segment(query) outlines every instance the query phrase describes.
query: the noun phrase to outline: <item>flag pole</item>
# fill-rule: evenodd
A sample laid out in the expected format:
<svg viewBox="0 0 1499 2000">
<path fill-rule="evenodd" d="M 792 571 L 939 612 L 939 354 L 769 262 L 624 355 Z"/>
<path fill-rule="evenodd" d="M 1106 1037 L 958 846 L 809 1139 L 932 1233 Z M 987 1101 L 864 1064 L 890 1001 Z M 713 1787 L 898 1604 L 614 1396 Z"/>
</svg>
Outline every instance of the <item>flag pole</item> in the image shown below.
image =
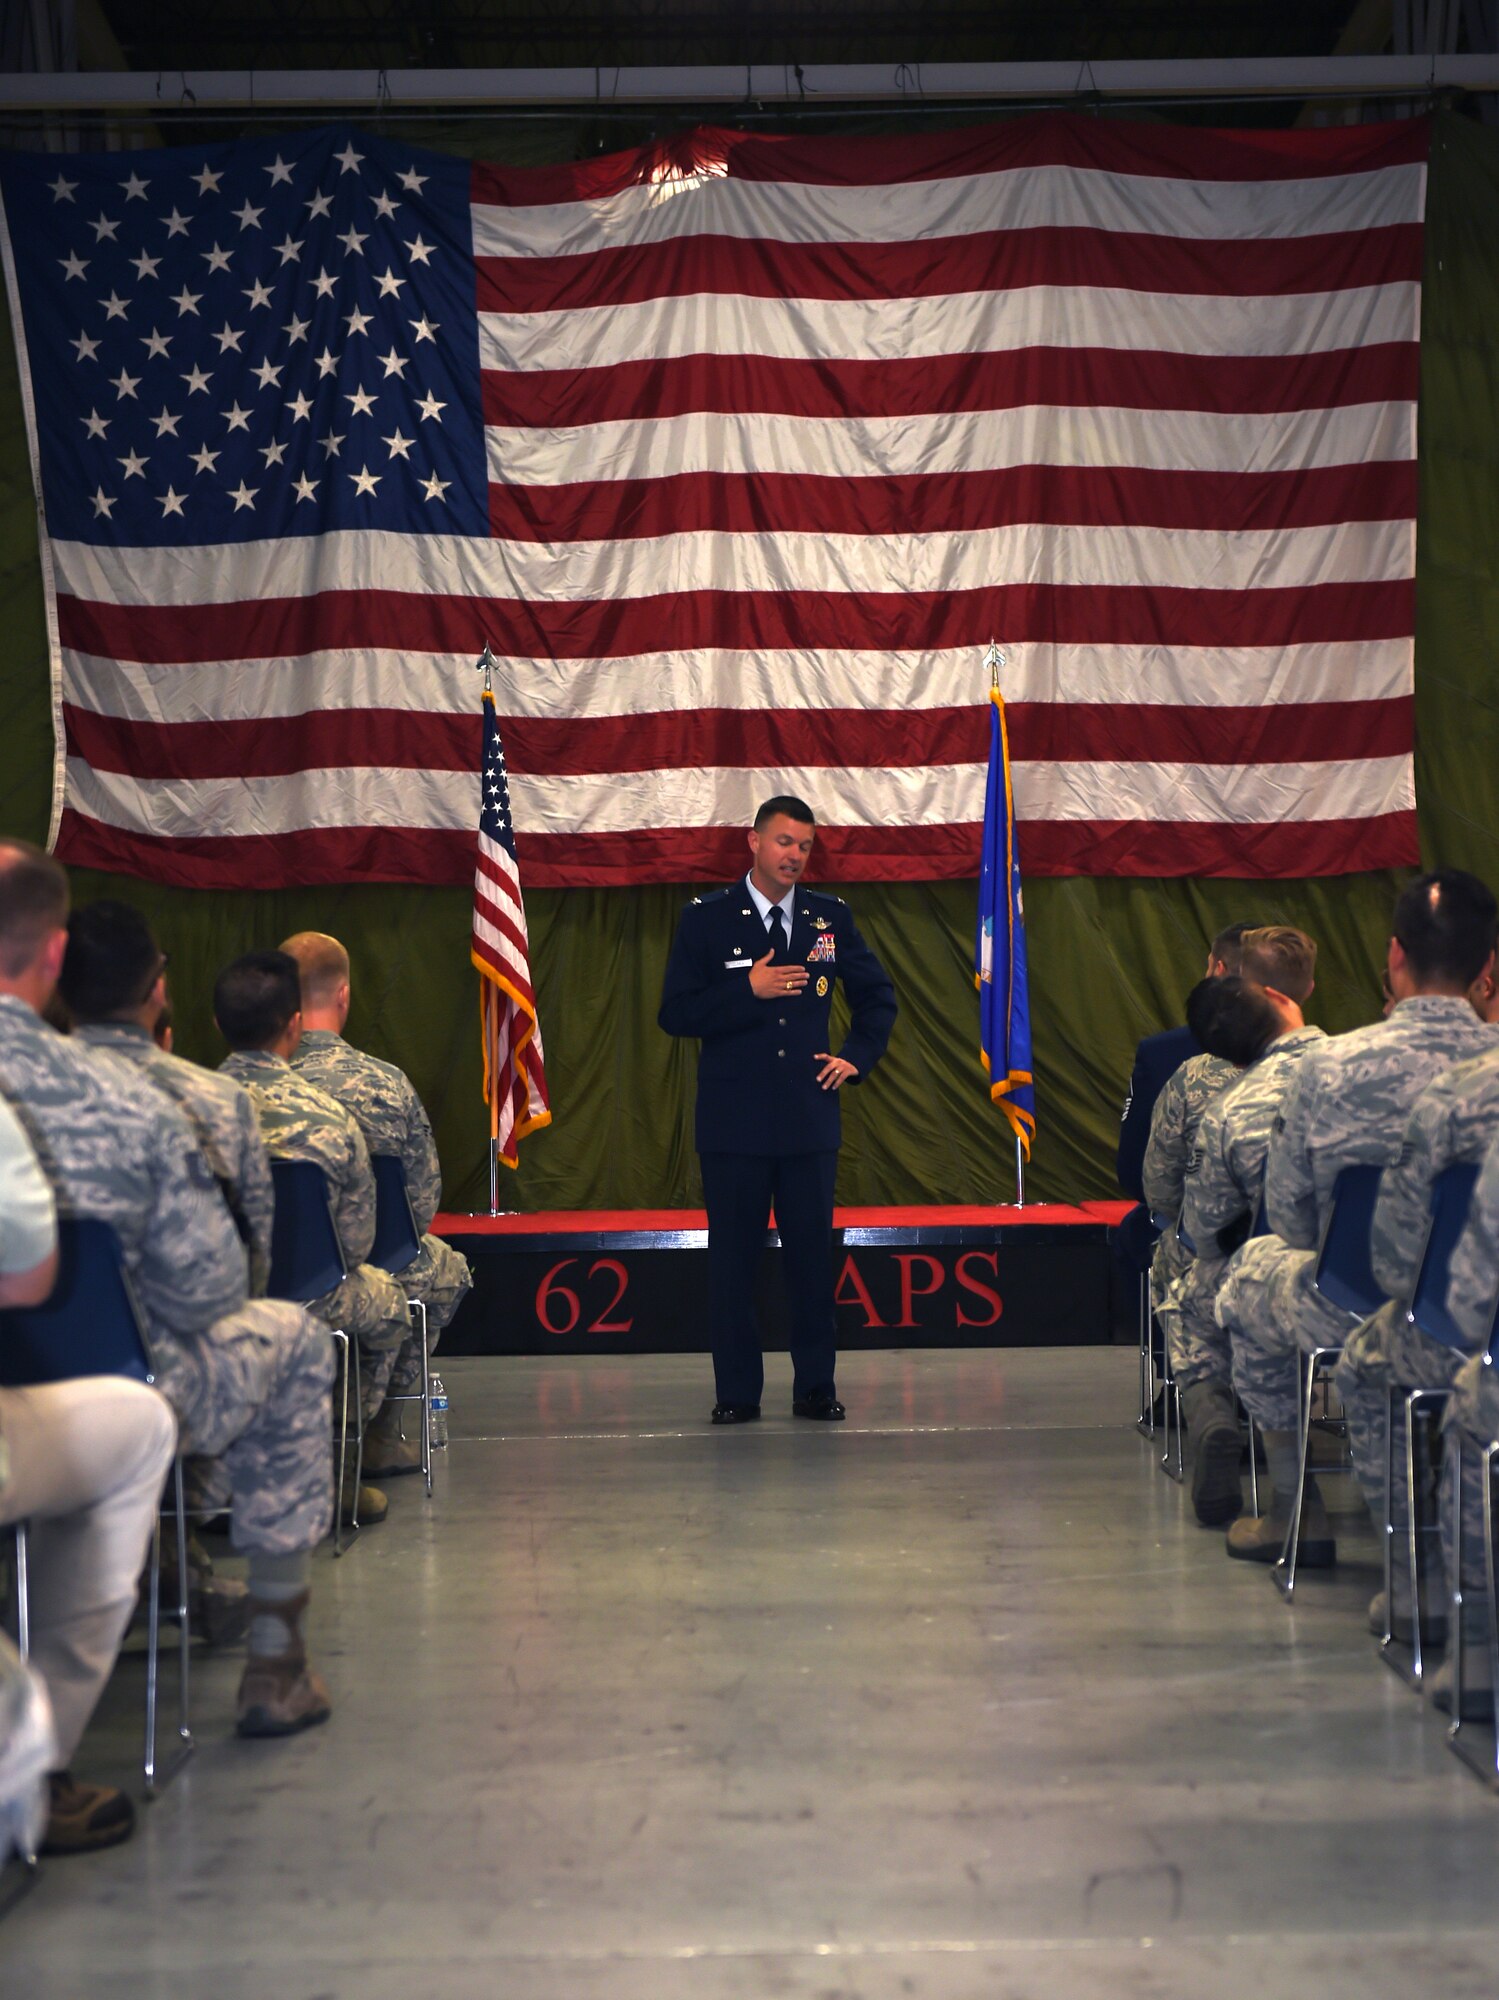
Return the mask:
<svg viewBox="0 0 1499 2000">
<path fill-rule="evenodd" d="M 990 669 L 991 695 L 999 693 L 1001 674 L 1007 662 L 1007 656 L 992 636 L 982 662 Z M 1015 1167 L 1016 1189 L 1014 1206 L 1018 1209 L 1025 1207 L 1025 1161 L 1024 1144 L 1018 1129 L 1015 1138 Z"/>
<path fill-rule="evenodd" d="M 497 1136 L 492 1136 L 489 1143 L 489 1214 L 492 1219 L 502 1213 L 499 1204 L 499 1142 Z M 493 696 L 493 670 L 497 664 L 487 638 L 474 666 L 483 673 L 483 696 Z"/>
</svg>

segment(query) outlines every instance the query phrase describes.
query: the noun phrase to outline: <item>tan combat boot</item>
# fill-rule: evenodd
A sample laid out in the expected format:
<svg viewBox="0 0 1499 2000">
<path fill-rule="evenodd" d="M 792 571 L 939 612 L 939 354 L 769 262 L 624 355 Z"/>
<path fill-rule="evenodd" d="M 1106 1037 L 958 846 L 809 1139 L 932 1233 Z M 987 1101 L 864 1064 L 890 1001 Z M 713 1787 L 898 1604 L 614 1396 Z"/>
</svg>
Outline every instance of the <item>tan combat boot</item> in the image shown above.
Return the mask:
<svg viewBox="0 0 1499 2000">
<path fill-rule="evenodd" d="M 1226 1535 L 1227 1554 L 1234 1559 L 1274 1565 L 1282 1556 L 1290 1524 L 1291 1500 L 1277 1493 L 1268 1512 L 1258 1517 L 1244 1516 L 1233 1523 Z M 1336 1544 L 1325 1508 L 1314 1481 L 1308 1478 L 1304 1496 L 1296 1558 L 1297 1568 L 1322 1569 L 1334 1567 L 1336 1560 Z"/>
<path fill-rule="evenodd" d="M 367 1426 L 364 1434 L 363 1470 L 370 1478 L 383 1479 L 421 1472 L 422 1468 L 420 1444 L 407 1439 L 402 1428 L 403 1413 L 409 1408 L 420 1418 L 421 1404 L 393 1403 L 387 1401 Z"/>
<path fill-rule="evenodd" d="M 275 1620 L 285 1637 L 284 1649 L 271 1655 L 251 1651 L 240 1686 L 237 1705 L 237 1731 L 245 1737 L 287 1736 L 328 1720 L 332 1703 L 325 1682 L 308 1664 L 301 1625 L 311 1594 L 305 1589 L 292 1599 L 272 1602 L 251 1598 L 253 1644 L 256 1620 Z"/>
<path fill-rule="evenodd" d="M 385 1520 L 389 1507 L 388 1499 L 379 1488 L 362 1483 L 355 1487 L 351 1460 L 339 1498 L 339 1516 L 343 1526 L 362 1528 L 379 1524 Z"/>
</svg>

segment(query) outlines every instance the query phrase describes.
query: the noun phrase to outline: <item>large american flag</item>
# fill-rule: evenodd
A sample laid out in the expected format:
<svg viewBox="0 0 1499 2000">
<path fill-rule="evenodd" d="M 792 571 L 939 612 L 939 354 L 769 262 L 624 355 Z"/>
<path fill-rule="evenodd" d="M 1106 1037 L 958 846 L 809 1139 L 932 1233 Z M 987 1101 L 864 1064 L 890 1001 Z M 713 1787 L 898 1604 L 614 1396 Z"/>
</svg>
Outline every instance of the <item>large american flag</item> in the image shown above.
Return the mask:
<svg viewBox="0 0 1499 2000">
<path fill-rule="evenodd" d="M 0 159 L 5 257 L 36 457 L 58 727 L 57 850 L 68 859 L 206 887 L 358 880 L 466 881 L 473 866 L 474 775 L 469 663 L 488 638 L 531 886 L 699 879 L 733 872 L 757 801 L 788 789 L 816 803 L 823 871 L 853 879 L 975 874 L 986 776 L 986 642 L 1005 644 L 1014 783 L 1028 873 L 1302 875 L 1413 862 L 1412 681 L 1418 347 L 1426 125 L 1238 135 L 1056 117 L 901 139 L 780 138 L 707 130 L 559 169 L 500 170 L 346 130 L 185 150 Z"/>
<path fill-rule="evenodd" d="M 474 877 L 471 958 L 480 976 L 483 1088 L 491 1111 L 491 1133 L 500 1161 L 515 1168 L 520 1138 L 552 1122 L 529 958 L 529 948 L 505 760 L 492 695 L 483 696 L 483 728 L 477 858 Z"/>
</svg>

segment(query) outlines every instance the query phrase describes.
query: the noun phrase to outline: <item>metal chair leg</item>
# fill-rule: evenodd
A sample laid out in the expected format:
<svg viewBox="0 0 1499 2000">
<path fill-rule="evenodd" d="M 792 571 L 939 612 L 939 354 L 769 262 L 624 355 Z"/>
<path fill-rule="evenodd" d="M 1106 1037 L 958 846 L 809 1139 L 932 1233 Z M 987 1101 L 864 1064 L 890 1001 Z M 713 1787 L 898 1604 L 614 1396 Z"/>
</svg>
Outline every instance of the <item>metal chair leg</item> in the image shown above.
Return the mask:
<svg viewBox="0 0 1499 2000">
<path fill-rule="evenodd" d="M 430 1499 L 432 1492 L 431 1381 L 427 1307 L 421 1299 L 408 1299 L 409 1312 L 419 1317 L 422 1370 L 421 1412 L 422 1432 L 422 1467 L 425 1483 L 426 1497 Z"/>
<path fill-rule="evenodd" d="M 29 1660 L 30 1644 L 28 1523 L 22 1520 L 13 1524 L 13 1551 L 17 1649 L 23 1665 Z M 16 1850 L 22 1870 L 23 1886 L 29 1887 L 38 1874 L 39 1866 L 37 1853 L 28 1846 Z M 16 1898 L 8 1898 L 0 1906 L 1 1915 Z"/>
<path fill-rule="evenodd" d="M 149 1799 L 156 1791 L 157 1698 L 158 1694 L 160 1605 L 160 1558 L 161 1530 L 159 1513 L 154 1526 L 148 1560 L 149 1566 L 147 1592 L 147 1660 L 145 1746 L 143 1761 L 144 1790 Z"/>
<path fill-rule="evenodd" d="M 1255 1419 L 1249 1414 L 1248 1419 L 1248 1442 L 1251 1500 L 1251 1510 L 1254 1517 L 1259 1519 L 1261 1512 L 1258 1485 L 1257 1457 L 1258 1453 L 1258 1434 Z"/>
<path fill-rule="evenodd" d="M 193 1740 L 190 1718 L 190 1674 L 189 1575 L 187 1540 L 187 1516 L 185 1500 L 183 1460 L 180 1455 L 174 1460 L 174 1495 L 178 1542 L 179 1689 L 178 1735 L 180 1740 L 179 1758 L 191 1753 Z"/>
<path fill-rule="evenodd" d="M 1160 1428 L 1164 1447 L 1160 1463 L 1161 1470 L 1178 1483 L 1184 1483 L 1184 1432 L 1180 1391 L 1175 1378 L 1170 1356 L 1169 1339 L 1163 1330 L 1161 1384 L 1163 1399 L 1163 1414 Z"/>
<path fill-rule="evenodd" d="M 1455 1739 L 1461 1731 L 1466 1661 L 1465 1634 L 1463 1616 L 1463 1581 L 1465 1553 L 1462 1514 L 1462 1482 L 1465 1457 L 1461 1433 L 1454 1436 L 1453 1445 L 1454 1563 L 1449 1585 L 1449 1657 L 1452 1670 L 1452 1710 L 1448 1733 L 1449 1741 Z M 1417 1620 L 1417 1643 L 1419 1643 L 1419 1614 Z"/>
<path fill-rule="evenodd" d="M 1414 1389 L 1404 1395 L 1406 1432 L 1405 1449 L 1407 1480 L 1407 1561 L 1413 1619 L 1412 1662 L 1409 1679 L 1418 1690 L 1424 1681 L 1424 1663 L 1421 1635 L 1421 1605 L 1418 1529 L 1416 1498 L 1415 1415 L 1419 1406 L 1445 1403 L 1450 1392 L 1445 1389 Z M 1460 1571 L 1453 1588 L 1460 1594 Z"/>
<path fill-rule="evenodd" d="M 1309 1457 L 1312 1406 L 1317 1360 L 1322 1350 L 1315 1350 L 1310 1354 L 1298 1354 L 1300 1396 L 1298 1400 L 1298 1470 L 1286 1538 L 1281 1555 L 1272 1568 L 1272 1578 L 1289 1601 L 1295 1590 L 1298 1548 Z"/>
<path fill-rule="evenodd" d="M 1150 1277 L 1148 1271 L 1140 1276 L 1137 1314 L 1139 1341 L 1139 1411 L 1136 1427 L 1142 1435 L 1153 1440 L 1156 1433 L 1154 1406 L 1155 1388 L 1152 1347 L 1153 1319 L 1150 1298 Z"/>
<path fill-rule="evenodd" d="M 1486 1445 L 1481 1458 L 1485 1580 L 1487 1595 L 1487 1632 L 1491 1686 L 1494 1690 L 1494 1740 L 1487 1772 L 1491 1783 L 1499 1788 L 1499 1598 L 1496 1594 L 1496 1565 L 1493 1487 L 1495 1460 L 1499 1453 L 1499 1440 Z"/>
<path fill-rule="evenodd" d="M 1394 1557 L 1393 1552 L 1394 1527 L 1393 1506 L 1395 1386 L 1388 1384 L 1386 1394 L 1385 1486 L 1383 1517 L 1383 1583 L 1385 1608 L 1384 1627 L 1378 1646 L 1379 1656 L 1396 1671 L 1405 1671 L 1391 1655 L 1394 1637 L 1393 1594 Z"/>
<path fill-rule="evenodd" d="M 345 1545 L 342 1529 L 342 1495 L 346 1488 L 348 1432 L 348 1409 L 350 1366 L 350 1343 L 348 1334 L 338 1329 L 330 1329 L 330 1338 L 342 1351 L 339 1362 L 340 1406 L 336 1485 L 333 1512 L 333 1537 L 335 1558 L 342 1555 Z"/>
<path fill-rule="evenodd" d="M 143 1785 L 145 1798 L 152 1801 L 195 1749 L 190 1722 L 190 1669 L 189 1572 L 183 1465 L 180 1455 L 173 1463 L 173 1509 L 177 1539 L 177 1605 L 179 1666 L 177 1747 L 166 1769 L 158 1769 L 157 1743 L 160 1667 L 160 1562 L 161 1518 L 159 1513 L 153 1537 L 148 1595 L 148 1638 L 145 1751 L 143 1757 Z"/>
<path fill-rule="evenodd" d="M 23 1664 L 29 1660 L 30 1644 L 29 1587 L 29 1548 L 27 1523 L 23 1520 L 15 1523 L 13 1528 L 16 1596 L 17 1648 Z"/>
<path fill-rule="evenodd" d="M 352 1404 L 354 1420 L 355 1472 L 351 1518 L 353 1528 L 358 1531 L 358 1493 L 362 1480 L 364 1422 L 362 1396 L 362 1363 L 357 1340 L 350 1340 L 347 1348 L 352 1378 Z"/>
</svg>

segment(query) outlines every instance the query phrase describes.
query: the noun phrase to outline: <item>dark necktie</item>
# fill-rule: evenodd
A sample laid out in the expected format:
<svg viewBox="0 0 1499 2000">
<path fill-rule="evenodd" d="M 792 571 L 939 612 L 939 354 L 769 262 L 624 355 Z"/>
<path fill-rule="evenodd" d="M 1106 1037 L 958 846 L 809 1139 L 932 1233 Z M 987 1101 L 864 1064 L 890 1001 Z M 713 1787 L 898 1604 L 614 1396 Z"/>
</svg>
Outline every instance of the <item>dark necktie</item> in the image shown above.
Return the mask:
<svg viewBox="0 0 1499 2000">
<path fill-rule="evenodd" d="M 785 926 L 784 913 L 779 906 L 772 906 L 767 922 L 767 932 L 773 951 L 780 955 L 788 952 L 789 940 Z"/>
</svg>

